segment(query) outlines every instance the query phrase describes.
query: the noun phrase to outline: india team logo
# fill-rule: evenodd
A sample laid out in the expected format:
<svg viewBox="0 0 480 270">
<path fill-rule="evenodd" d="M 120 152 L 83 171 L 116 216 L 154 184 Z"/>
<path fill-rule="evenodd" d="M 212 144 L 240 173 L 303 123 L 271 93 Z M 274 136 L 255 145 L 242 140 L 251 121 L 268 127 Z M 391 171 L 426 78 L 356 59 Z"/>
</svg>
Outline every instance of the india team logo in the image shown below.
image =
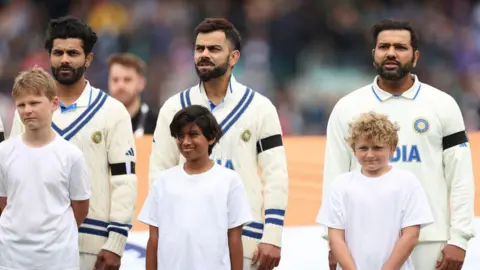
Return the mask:
<svg viewBox="0 0 480 270">
<path fill-rule="evenodd" d="M 91 134 L 93 135 L 91 137 L 92 141 L 96 144 L 99 144 L 102 140 L 102 136 L 103 138 L 101 131 L 95 131 L 95 132 Z"/>
<path fill-rule="evenodd" d="M 251 136 L 251 133 L 248 129 L 244 131 L 241 135 L 241 139 L 246 142 L 248 142 L 250 140 Z"/>
<path fill-rule="evenodd" d="M 421 134 L 427 132 L 429 129 L 429 123 L 426 119 L 420 118 L 416 120 L 415 120 L 413 125 L 414 129 L 416 132 Z"/>
</svg>

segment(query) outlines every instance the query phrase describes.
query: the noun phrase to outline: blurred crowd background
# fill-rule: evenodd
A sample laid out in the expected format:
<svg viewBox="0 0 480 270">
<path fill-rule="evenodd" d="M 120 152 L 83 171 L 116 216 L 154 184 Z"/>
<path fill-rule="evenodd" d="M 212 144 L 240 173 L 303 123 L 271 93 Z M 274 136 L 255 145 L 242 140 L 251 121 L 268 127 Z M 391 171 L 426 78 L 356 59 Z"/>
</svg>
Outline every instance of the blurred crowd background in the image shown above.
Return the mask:
<svg viewBox="0 0 480 270">
<path fill-rule="evenodd" d="M 469 131 L 480 130 L 480 2 L 471 0 L 303 0 L 13 0 L 0 0 L 0 112 L 8 133 L 14 109 L 10 94 L 14 78 L 20 70 L 37 65 L 50 70 L 47 53 L 44 49 L 44 31 L 49 19 L 69 14 L 80 18 L 91 25 L 100 37 L 94 50 L 95 60 L 87 72 L 87 78 L 94 86 L 107 90 L 107 59 L 113 52 L 133 52 L 148 63 L 148 84 L 143 97 L 158 110 L 169 96 L 197 83 L 193 62 L 193 31 L 196 25 L 206 17 L 226 17 L 236 25 L 243 37 L 243 46 L 240 64 L 233 71 L 237 79 L 272 99 L 279 112 L 286 135 L 324 135 L 330 110 L 340 97 L 372 81 L 376 74 L 372 64 L 371 50 L 373 46 L 370 28 L 377 21 L 384 18 L 394 18 L 410 20 L 420 35 L 420 62 L 414 72 L 423 81 L 451 94 L 461 106 Z"/>
</svg>

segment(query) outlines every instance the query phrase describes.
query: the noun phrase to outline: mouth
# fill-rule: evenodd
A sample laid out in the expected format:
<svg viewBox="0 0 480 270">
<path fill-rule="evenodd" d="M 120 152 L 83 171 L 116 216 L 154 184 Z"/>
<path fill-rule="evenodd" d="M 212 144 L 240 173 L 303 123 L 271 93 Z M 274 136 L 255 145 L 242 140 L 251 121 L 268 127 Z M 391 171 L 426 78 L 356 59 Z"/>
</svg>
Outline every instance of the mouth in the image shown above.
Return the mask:
<svg viewBox="0 0 480 270">
<path fill-rule="evenodd" d="M 383 63 L 383 67 L 387 69 L 394 69 L 398 67 L 399 67 L 399 63 L 395 61 L 387 61 Z"/>
<path fill-rule="evenodd" d="M 182 151 L 187 153 L 190 152 L 194 151 L 194 148 L 182 148 Z"/>
</svg>

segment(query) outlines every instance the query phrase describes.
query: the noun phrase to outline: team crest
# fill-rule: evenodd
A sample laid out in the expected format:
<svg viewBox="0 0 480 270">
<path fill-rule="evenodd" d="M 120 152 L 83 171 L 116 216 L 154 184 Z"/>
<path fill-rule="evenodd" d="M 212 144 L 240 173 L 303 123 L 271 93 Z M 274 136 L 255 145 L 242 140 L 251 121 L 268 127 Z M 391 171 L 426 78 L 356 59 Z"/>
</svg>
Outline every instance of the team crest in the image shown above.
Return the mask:
<svg viewBox="0 0 480 270">
<path fill-rule="evenodd" d="M 96 144 L 99 144 L 102 140 L 102 136 L 103 138 L 101 131 L 95 131 L 95 132 L 91 134 L 93 135 L 91 137 L 92 141 Z"/>
<path fill-rule="evenodd" d="M 250 140 L 251 136 L 251 133 L 248 129 L 244 131 L 241 135 L 241 139 L 246 142 L 248 142 Z"/>
<path fill-rule="evenodd" d="M 420 134 L 427 132 L 429 129 L 429 123 L 426 119 L 420 118 L 416 120 L 415 119 L 413 126 L 415 131 Z"/>
</svg>

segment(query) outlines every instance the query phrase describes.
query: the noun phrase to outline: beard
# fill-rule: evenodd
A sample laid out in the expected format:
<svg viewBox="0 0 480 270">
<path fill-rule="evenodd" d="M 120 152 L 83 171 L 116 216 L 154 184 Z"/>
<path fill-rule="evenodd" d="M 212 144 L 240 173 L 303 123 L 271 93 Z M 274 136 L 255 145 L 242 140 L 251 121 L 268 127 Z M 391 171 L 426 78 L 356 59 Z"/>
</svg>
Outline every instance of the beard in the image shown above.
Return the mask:
<svg viewBox="0 0 480 270">
<path fill-rule="evenodd" d="M 386 80 L 390 80 L 394 81 L 402 79 L 410 73 L 413 68 L 414 59 L 412 57 L 412 60 L 406 64 L 402 64 L 398 61 L 394 59 L 387 59 L 381 63 L 374 62 L 375 67 L 378 75 L 382 78 Z M 386 69 L 385 66 L 387 61 L 395 61 L 398 65 L 396 69 L 390 70 Z"/>
<path fill-rule="evenodd" d="M 67 66 L 51 67 L 52 73 L 56 81 L 63 85 L 72 85 L 80 80 L 84 73 L 86 69 L 85 65 L 77 68 L 70 67 L 72 66 Z M 69 71 L 69 74 L 62 74 L 62 71 Z"/>
<path fill-rule="evenodd" d="M 208 82 L 209 80 L 217 78 L 223 76 L 227 71 L 229 66 L 228 65 L 228 56 L 224 63 L 217 66 L 214 65 L 210 60 L 206 59 L 201 59 L 195 66 L 196 72 L 199 78 L 202 82 Z M 215 67 L 211 70 L 201 70 L 197 67 L 202 64 L 205 64 L 210 65 Z"/>
</svg>

